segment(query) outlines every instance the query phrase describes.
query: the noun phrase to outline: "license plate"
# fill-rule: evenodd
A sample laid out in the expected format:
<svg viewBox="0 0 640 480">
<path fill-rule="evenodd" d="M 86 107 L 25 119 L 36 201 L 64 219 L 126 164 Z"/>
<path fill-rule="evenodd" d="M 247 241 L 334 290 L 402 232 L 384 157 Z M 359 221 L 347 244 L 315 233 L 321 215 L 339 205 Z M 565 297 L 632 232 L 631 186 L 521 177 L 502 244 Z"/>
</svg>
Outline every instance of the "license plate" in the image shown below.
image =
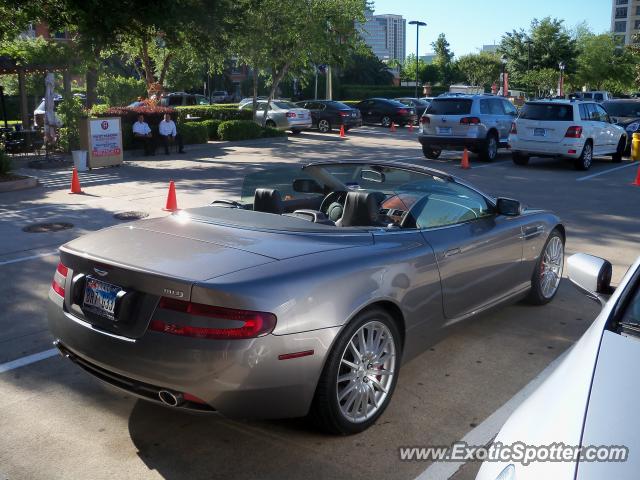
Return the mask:
<svg viewBox="0 0 640 480">
<path fill-rule="evenodd" d="M 535 128 L 534 131 L 534 136 L 539 136 L 544 137 L 546 134 L 546 130 L 542 128 Z"/>
<path fill-rule="evenodd" d="M 123 288 L 88 276 L 86 279 L 84 300 L 83 303 L 83 308 L 91 312 L 114 321 L 114 313 L 116 296 Z"/>
<path fill-rule="evenodd" d="M 450 135 L 451 133 L 451 127 L 437 127 L 437 133 L 441 135 Z"/>
</svg>

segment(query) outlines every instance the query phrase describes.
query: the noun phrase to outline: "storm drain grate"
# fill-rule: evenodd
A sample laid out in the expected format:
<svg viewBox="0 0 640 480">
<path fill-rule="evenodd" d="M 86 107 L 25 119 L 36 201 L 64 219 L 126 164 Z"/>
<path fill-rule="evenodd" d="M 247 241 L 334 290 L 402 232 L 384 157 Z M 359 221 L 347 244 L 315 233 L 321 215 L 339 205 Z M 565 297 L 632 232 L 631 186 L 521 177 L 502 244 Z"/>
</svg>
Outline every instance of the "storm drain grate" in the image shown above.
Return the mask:
<svg viewBox="0 0 640 480">
<path fill-rule="evenodd" d="M 121 212 L 114 214 L 114 218 L 121 220 L 129 221 L 142 219 L 148 217 L 149 214 L 147 212 L 139 211 L 124 211 L 126 212 Z"/>
<path fill-rule="evenodd" d="M 74 225 L 70 223 L 60 222 L 53 222 L 49 223 L 39 223 L 26 226 L 22 230 L 28 233 L 44 233 L 55 232 L 68 229 L 73 228 Z"/>
</svg>

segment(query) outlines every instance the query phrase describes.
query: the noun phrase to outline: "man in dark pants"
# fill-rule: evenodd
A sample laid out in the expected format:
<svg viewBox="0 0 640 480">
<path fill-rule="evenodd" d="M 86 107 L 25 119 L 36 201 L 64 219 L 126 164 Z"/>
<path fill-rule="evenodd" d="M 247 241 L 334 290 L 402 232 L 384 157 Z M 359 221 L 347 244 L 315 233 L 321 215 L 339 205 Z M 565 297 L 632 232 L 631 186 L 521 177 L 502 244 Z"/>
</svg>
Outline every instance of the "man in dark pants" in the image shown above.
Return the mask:
<svg viewBox="0 0 640 480">
<path fill-rule="evenodd" d="M 149 126 L 144 120 L 144 116 L 140 114 L 137 121 L 133 125 L 133 131 L 134 139 L 136 143 L 142 143 L 144 148 L 144 156 L 155 155 L 155 146 L 153 136 L 151 130 Z"/>
<path fill-rule="evenodd" d="M 159 133 L 161 141 L 164 144 L 165 154 L 169 155 L 169 145 L 175 142 L 178 144 L 179 149 L 179 153 L 184 153 L 183 145 L 181 135 L 177 133 L 175 122 L 171 118 L 170 114 L 165 113 L 164 118 L 159 125 Z"/>
</svg>

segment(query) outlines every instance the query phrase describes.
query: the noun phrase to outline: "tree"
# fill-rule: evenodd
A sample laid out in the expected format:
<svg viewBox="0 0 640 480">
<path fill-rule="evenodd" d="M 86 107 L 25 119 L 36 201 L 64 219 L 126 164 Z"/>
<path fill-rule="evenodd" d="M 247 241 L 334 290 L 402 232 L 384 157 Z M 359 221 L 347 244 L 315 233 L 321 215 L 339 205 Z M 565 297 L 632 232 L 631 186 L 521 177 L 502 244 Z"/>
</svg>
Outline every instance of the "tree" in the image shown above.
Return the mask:
<svg viewBox="0 0 640 480">
<path fill-rule="evenodd" d="M 460 57 L 456 62 L 456 67 L 465 80 L 470 85 L 474 85 L 486 87 L 490 85 L 499 78 L 501 67 L 501 61 L 496 53 L 482 52 L 478 54 L 470 54 Z"/>
<path fill-rule="evenodd" d="M 433 83 L 438 83 L 441 79 L 441 73 L 439 68 L 434 64 L 428 64 L 422 60 L 418 60 L 418 76 L 420 84 L 428 82 Z M 416 57 L 414 54 L 410 54 L 406 59 L 400 74 L 403 81 L 415 81 L 416 63 Z"/>
<path fill-rule="evenodd" d="M 498 48 L 499 54 L 506 55 L 508 62 L 507 68 L 513 82 L 528 85 L 522 78 L 530 70 L 553 69 L 558 70 L 558 63 L 562 61 L 566 66 L 566 72 L 569 74 L 575 71 L 577 51 L 576 41 L 564 25 L 562 20 L 546 17 L 541 20 L 533 19 L 528 33 L 523 29 L 505 33 Z"/>
<path fill-rule="evenodd" d="M 346 83 L 365 85 L 391 85 L 393 78 L 393 74 L 388 70 L 397 66 L 390 62 L 386 64 L 379 59 L 372 51 L 368 45 L 361 45 L 359 48 L 346 58 L 345 64 L 342 70 L 342 80 Z"/>
<path fill-rule="evenodd" d="M 432 44 L 435 54 L 434 64 L 439 70 L 441 79 L 444 84 L 450 84 L 453 76 L 453 72 L 452 63 L 454 56 L 453 52 L 451 51 L 449 42 L 447 41 L 444 33 L 440 33 L 437 39 Z"/>
<path fill-rule="evenodd" d="M 626 86 L 630 89 L 633 85 L 633 75 L 635 63 L 631 50 L 618 47 L 614 38 L 611 34 L 596 35 L 592 34 L 582 35 L 579 40 L 578 47 L 580 52 L 577 58 L 577 69 L 576 76 L 578 81 L 589 88 L 602 89 L 606 82 L 617 82 L 622 86 Z"/>
<path fill-rule="evenodd" d="M 527 85 L 536 90 L 538 97 L 548 97 L 551 93 L 551 91 L 556 89 L 559 81 L 559 73 L 557 69 L 547 68 L 542 69 L 532 70 L 522 75 L 522 81 Z"/>
</svg>

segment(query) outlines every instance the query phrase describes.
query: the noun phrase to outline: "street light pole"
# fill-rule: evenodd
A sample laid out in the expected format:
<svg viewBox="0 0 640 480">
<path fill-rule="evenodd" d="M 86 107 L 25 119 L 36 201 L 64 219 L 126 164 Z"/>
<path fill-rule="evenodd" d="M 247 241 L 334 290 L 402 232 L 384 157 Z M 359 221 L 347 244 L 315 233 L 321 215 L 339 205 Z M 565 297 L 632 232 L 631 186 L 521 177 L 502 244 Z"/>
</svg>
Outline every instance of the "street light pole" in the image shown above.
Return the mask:
<svg viewBox="0 0 640 480">
<path fill-rule="evenodd" d="M 506 55 L 502 55 L 501 59 L 502 69 L 502 96 L 507 98 L 508 94 L 508 83 L 506 77 L 506 69 L 507 59 Z"/>
<path fill-rule="evenodd" d="M 419 27 L 428 25 L 424 22 L 418 21 L 410 21 L 409 24 L 412 25 L 416 25 L 416 66 L 415 89 L 415 97 L 418 98 L 418 89 L 419 67 Z"/>
<path fill-rule="evenodd" d="M 564 95 L 564 84 L 563 86 L 564 80 L 564 71 L 566 66 L 564 62 L 560 61 L 558 64 L 560 71 L 560 75 L 558 89 L 558 97 L 563 97 Z"/>
</svg>

